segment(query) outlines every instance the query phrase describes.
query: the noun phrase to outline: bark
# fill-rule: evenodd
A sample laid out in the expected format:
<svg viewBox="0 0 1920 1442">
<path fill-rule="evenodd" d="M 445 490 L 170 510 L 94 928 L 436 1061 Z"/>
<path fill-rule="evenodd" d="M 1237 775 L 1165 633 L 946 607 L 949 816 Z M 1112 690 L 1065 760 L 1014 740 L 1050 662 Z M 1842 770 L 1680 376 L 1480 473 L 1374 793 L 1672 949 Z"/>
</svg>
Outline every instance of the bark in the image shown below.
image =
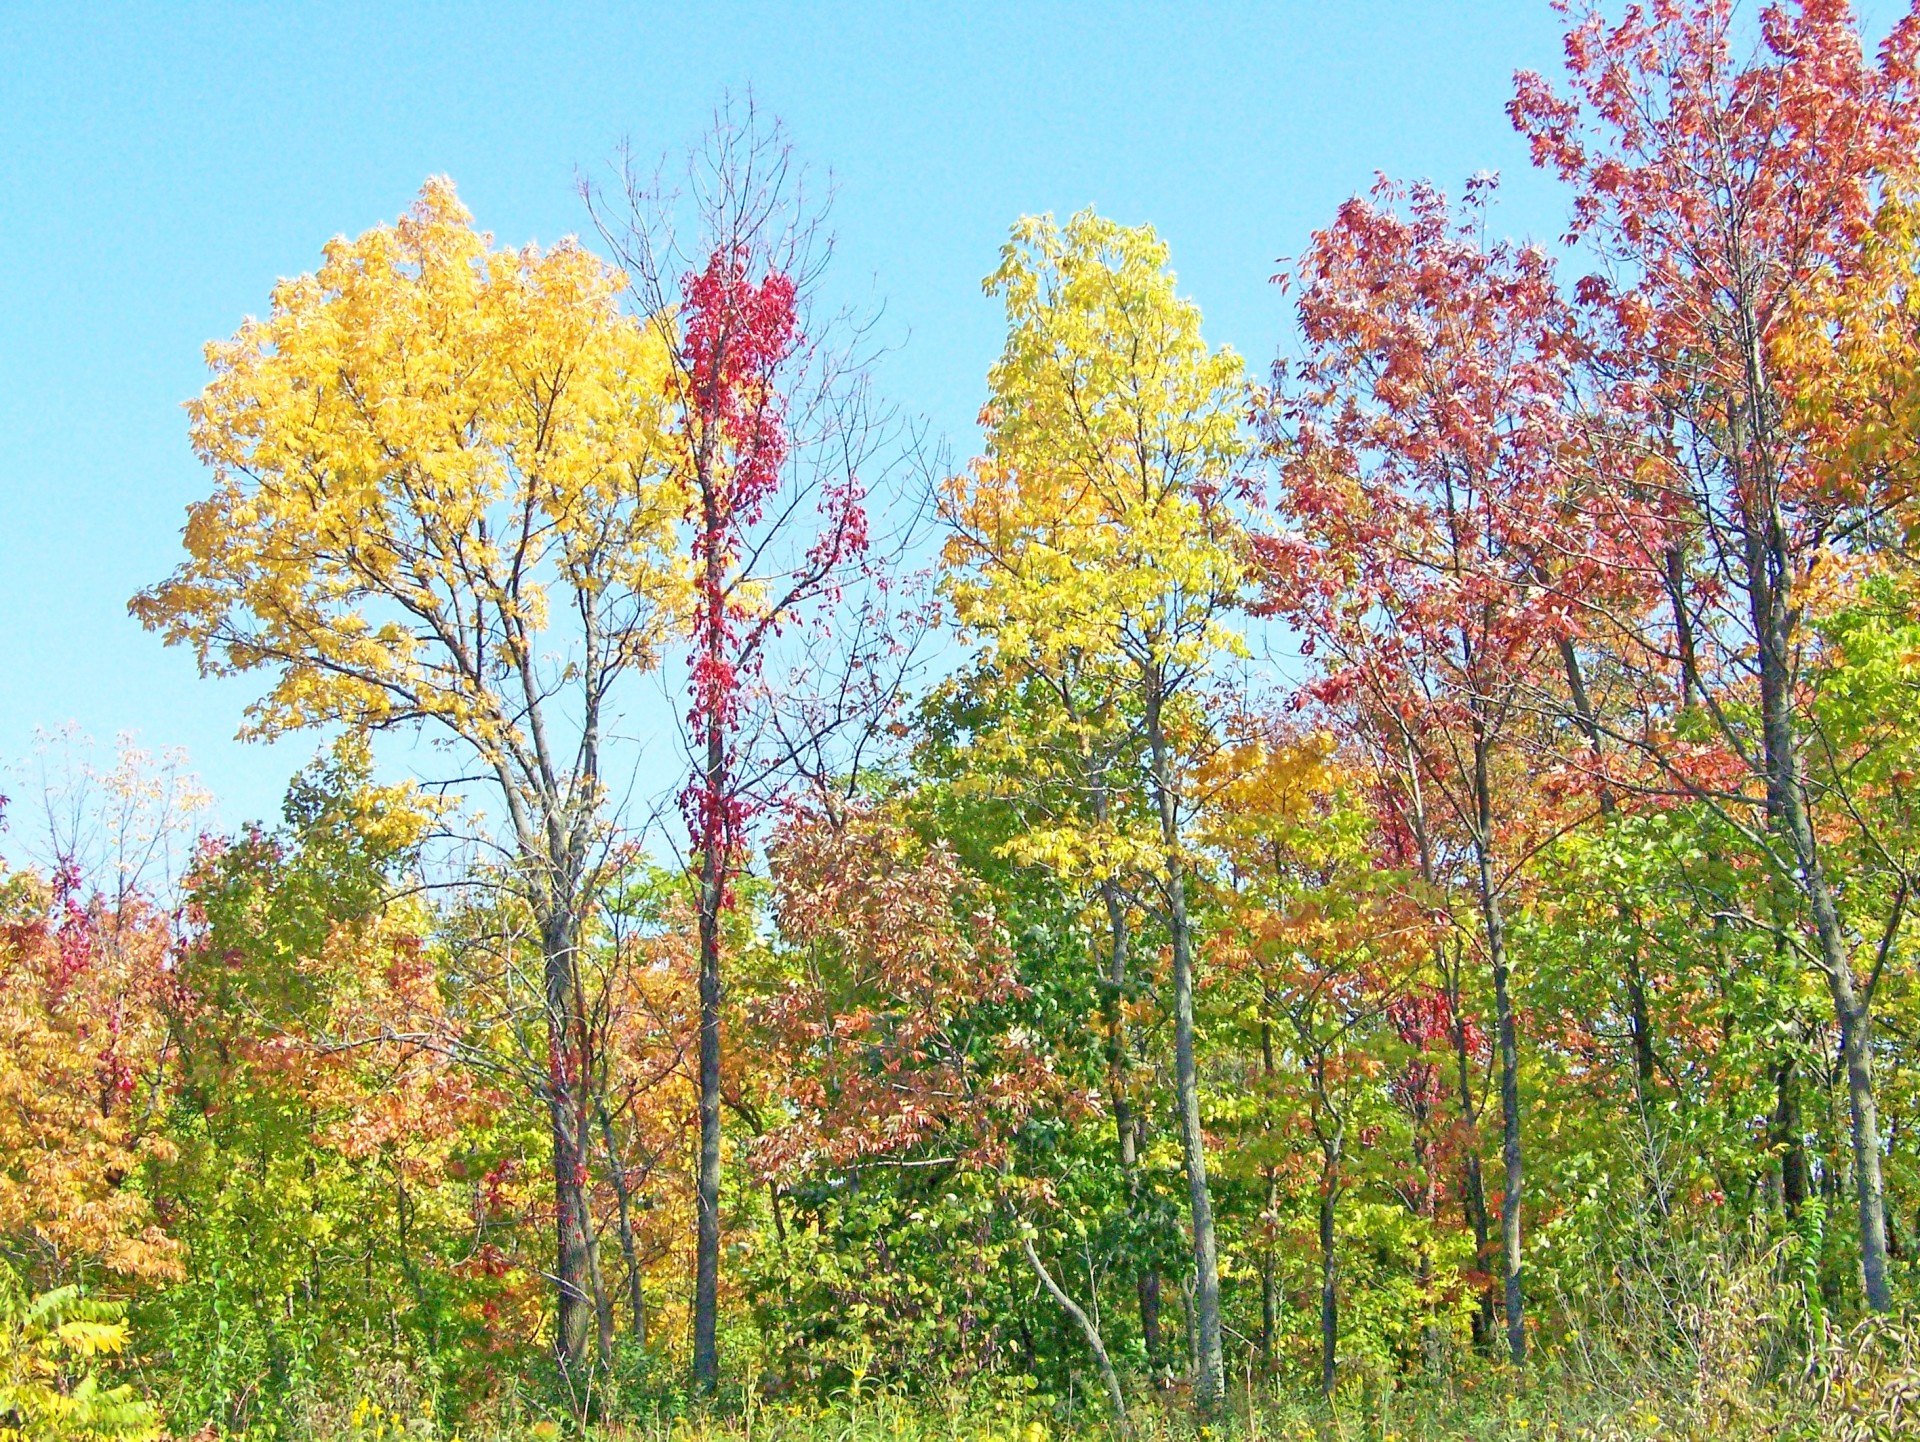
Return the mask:
<svg viewBox="0 0 1920 1442">
<path fill-rule="evenodd" d="M 1161 1302 L 1162 1280 L 1158 1270 L 1149 1268 L 1140 1273 L 1136 1281 L 1136 1295 L 1140 1311 L 1144 1346 L 1150 1364 L 1156 1363 L 1163 1353 L 1164 1346 L 1161 1328 Z"/>
<path fill-rule="evenodd" d="M 1277 1328 L 1276 1261 L 1272 1246 L 1268 1245 L 1262 1249 L 1261 1266 L 1261 1328 L 1259 1342 L 1262 1378 L 1272 1378 L 1274 1371 L 1274 1346 Z"/>
<path fill-rule="evenodd" d="M 614 1139 L 610 1115 L 603 1095 L 595 1102 L 610 1177 L 615 1188 L 618 1232 L 626 1278 L 634 1340 L 643 1352 L 647 1345 L 647 1313 L 636 1238 L 632 1222 L 632 1193 L 625 1169 L 620 1162 Z"/>
<path fill-rule="evenodd" d="M 614 1320 L 611 1294 L 606 1284 L 598 1236 L 592 1228 L 589 1216 L 588 1243 L 588 1267 L 592 1288 L 594 1313 L 596 1325 L 597 1357 L 602 1367 L 610 1366 L 613 1360 Z M 583 1156 L 587 1149 L 583 1146 Z"/>
<path fill-rule="evenodd" d="M 703 862 L 699 924 L 699 982 L 700 1024 L 698 1062 L 700 1144 L 696 1192 L 697 1221 L 692 1370 L 695 1389 L 707 1395 L 715 1392 L 718 1382 L 717 1301 L 721 1235 L 719 1211 L 721 1175 L 720 953 L 719 926 L 723 882 L 717 840 L 708 845 Z"/>
<path fill-rule="evenodd" d="M 1320 1382 L 1323 1395 L 1331 1399 L 1335 1390 L 1339 1325 L 1338 1280 L 1335 1227 L 1343 1133 L 1337 1126 L 1332 1134 L 1321 1138 L 1322 1170 L 1318 1225 L 1321 1273 L 1321 1305 L 1320 1310 L 1321 1356 Z"/>
<path fill-rule="evenodd" d="M 1814 922 L 1819 968 L 1825 979 L 1841 1039 L 1841 1058 L 1848 1092 L 1863 1280 L 1868 1306 L 1875 1311 L 1890 1311 L 1893 1302 L 1887 1276 L 1887 1239 L 1880 1136 L 1872 1068 L 1870 998 L 1859 989 L 1852 968 L 1851 949 L 1813 828 L 1804 778 L 1800 769 L 1789 663 L 1790 642 L 1783 527 L 1775 510 L 1762 520 L 1748 516 L 1749 589 L 1760 646 L 1762 723 L 1769 812 L 1783 832 Z"/>
<path fill-rule="evenodd" d="M 1845 927 L 1814 830 L 1810 801 L 1800 759 L 1794 680 L 1795 639 L 1801 616 L 1792 594 L 1794 563 L 1775 460 L 1775 391 L 1766 366 L 1761 326 L 1750 301 L 1743 297 L 1730 319 L 1742 353 L 1744 392 L 1733 395 L 1728 411 L 1727 454 L 1738 501 L 1746 587 L 1759 669 L 1764 774 L 1768 819 L 1787 846 L 1795 878 L 1809 905 L 1823 974 L 1841 1037 L 1841 1056 L 1848 1091 L 1864 1290 L 1871 1310 L 1890 1311 L 1893 1302 L 1886 1274 L 1887 1237 L 1880 1137 L 1871 1060 L 1871 998 L 1856 985 Z"/>
<path fill-rule="evenodd" d="M 1060 1287 L 1042 1261 L 1030 1237 L 1022 1236 L 1022 1244 L 1027 1259 L 1047 1291 L 1079 1327 L 1088 1343 L 1107 1391 L 1119 1431 L 1126 1436 L 1130 1429 L 1122 1388 L 1098 1327 L 1088 1314 Z"/>
<path fill-rule="evenodd" d="M 1796 1062 L 1790 1057 L 1780 1061 L 1775 1071 L 1776 1105 L 1772 1120 L 1770 1140 L 1779 1156 L 1781 1197 L 1784 1212 L 1790 1218 L 1797 1217 L 1808 1196 L 1809 1172 L 1802 1125 Z"/>
<path fill-rule="evenodd" d="M 1522 1278 L 1522 1205 L 1524 1178 L 1520 1128 L 1517 1033 L 1511 990 L 1504 921 L 1494 873 L 1491 842 L 1492 814 L 1487 742 L 1483 735 L 1476 736 L 1474 782 L 1477 815 L 1474 840 L 1479 899 L 1493 974 L 1500 1069 L 1499 1087 L 1502 1117 L 1503 1190 L 1501 1212 L 1502 1254 L 1506 1329 L 1509 1353 L 1515 1365 L 1524 1365 L 1526 1353 L 1525 1311 Z"/>
<path fill-rule="evenodd" d="M 1272 1233 L 1279 1200 L 1277 1169 L 1270 1167 L 1264 1171 L 1267 1184 L 1264 1238 L 1261 1253 L 1261 1320 L 1260 1349 L 1262 1376 L 1270 1378 L 1274 1375 L 1274 1346 L 1277 1328 L 1275 1275 L 1276 1259 Z M 1263 1076 L 1270 1093 L 1276 1074 L 1276 1066 L 1271 1023 L 1263 1019 L 1261 1026 L 1261 1045 Z"/>
<path fill-rule="evenodd" d="M 1448 965 L 1440 943 L 1436 943 L 1436 965 L 1444 980 L 1452 1020 L 1450 1029 L 1457 1066 L 1456 1078 L 1462 1124 L 1468 1136 L 1463 1155 L 1461 1196 L 1463 1211 L 1475 1237 L 1477 1267 L 1490 1279 L 1469 1322 L 1476 1350 L 1491 1351 L 1494 1320 L 1492 1286 L 1491 1227 L 1477 1138 L 1478 1113 L 1472 1086 L 1472 1064 L 1467 1045 L 1466 1019 L 1457 967 Z M 1409 818 L 1416 839 L 1422 879 L 1430 888 L 1436 885 L 1435 866 L 1427 826 L 1418 766 L 1410 736 L 1403 736 L 1411 810 Z"/>
<path fill-rule="evenodd" d="M 580 1091 L 586 1084 L 577 1050 L 574 977 L 574 930 L 571 917 L 563 914 L 549 919 L 542 929 L 544 998 L 548 1024 L 549 1066 L 547 1096 L 555 1191 L 557 1312 L 555 1342 L 556 1356 L 563 1370 L 574 1371 L 585 1363 L 588 1332 L 596 1317 L 591 1257 L 591 1225 L 585 1189 L 586 1165 Z"/>
<path fill-rule="evenodd" d="M 1418 1276 L 1422 1289 L 1430 1298 L 1434 1279 L 1433 1237 L 1437 1223 L 1438 1197 L 1438 1179 L 1435 1168 L 1435 1147 L 1430 1135 L 1431 1107 L 1423 1101 L 1417 1108 L 1411 1149 L 1414 1172 L 1421 1180 L 1413 1211 L 1427 1224 L 1428 1232 L 1419 1249 Z M 1427 1303 L 1428 1319 L 1422 1329 L 1424 1362 L 1429 1376 L 1437 1379 L 1444 1370 L 1444 1334 L 1437 1320 L 1434 1304 L 1430 1299 Z"/>
<path fill-rule="evenodd" d="M 1107 1035 L 1109 1086 L 1112 1095 L 1117 1154 L 1127 1198 L 1129 1221 L 1138 1226 L 1140 1206 L 1140 1182 L 1137 1163 L 1140 1125 L 1132 1113 L 1128 1075 L 1129 1047 L 1124 1011 L 1130 956 L 1130 933 L 1124 897 L 1117 882 L 1109 876 L 1100 883 L 1101 897 L 1109 920 L 1110 954 L 1102 1007 Z M 1146 1354 L 1150 1365 L 1157 1359 L 1159 1348 L 1158 1304 L 1159 1278 L 1148 1261 L 1135 1270 L 1135 1287 Z M 1109 816 L 1109 801 L 1104 783 L 1096 786 L 1093 806 L 1095 823 L 1105 825 Z"/>
<path fill-rule="evenodd" d="M 692 1381 L 697 1394 L 712 1395 L 718 1388 L 717 1317 L 721 1239 L 720 1214 L 722 1123 L 720 1032 L 721 980 L 721 915 L 726 902 L 728 856 L 725 809 L 731 799 L 725 722 L 708 696 L 701 778 L 700 864 L 698 921 L 700 1021 L 698 1055 L 699 1160 L 696 1182 L 696 1272 L 693 1304 Z M 725 568 L 715 487 L 704 456 L 701 463 L 703 609 L 700 641 L 707 660 L 718 667 L 726 655 L 726 603 L 719 580 Z"/>
<path fill-rule="evenodd" d="M 1217 1249 L 1197 1085 L 1192 940 L 1185 887 L 1185 871 L 1158 676 L 1148 677 L 1147 726 L 1167 872 L 1165 885 L 1173 962 L 1176 1088 L 1190 1204 L 1194 1258 L 1193 1315 L 1194 1406 L 1197 1415 L 1208 1420 L 1220 1413 L 1225 1397 Z"/>
</svg>

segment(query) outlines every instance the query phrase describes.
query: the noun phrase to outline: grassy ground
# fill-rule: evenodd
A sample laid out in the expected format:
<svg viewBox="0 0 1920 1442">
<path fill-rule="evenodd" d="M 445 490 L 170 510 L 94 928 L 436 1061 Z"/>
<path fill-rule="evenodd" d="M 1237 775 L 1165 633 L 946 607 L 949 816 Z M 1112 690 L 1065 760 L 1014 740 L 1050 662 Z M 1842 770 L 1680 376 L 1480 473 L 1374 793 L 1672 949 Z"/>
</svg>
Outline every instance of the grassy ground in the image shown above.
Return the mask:
<svg viewBox="0 0 1920 1442">
<path fill-rule="evenodd" d="M 1829 1377 L 1755 1387 L 1745 1378 L 1721 1376 L 1651 1379 L 1638 1391 L 1603 1389 L 1567 1376 L 1542 1375 L 1521 1387 L 1495 1373 L 1444 1388 L 1355 1387 L 1330 1407 L 1321 1401 L 1237 1396 L 1232 1414 L 1200 1435 L 1251 1442 L 1710 1442 L 1890 1442 L 1894 1438 L 1920 1439 L 1920 1371 L 1883 1360 L 1869 1369 L 1841 1364 Z M 1116 1435 L 1104 1409 L 1013 1402 L 985 1403 L 963 1395 L 910 1399 L 878 1394 L 828 1405 L 755 1404 L 725 1415 L 664 1418 L 597 1429 L 612 1442 L 1049 1442 Z M 1134 1442 L 1193 1442 L 1197 1431 L 1178 1397 L 1135 1399 L 1129 1429 Z M 560 1428 L 536 1426 L 534 1442 L 560 1437 Z"/>
</svg>

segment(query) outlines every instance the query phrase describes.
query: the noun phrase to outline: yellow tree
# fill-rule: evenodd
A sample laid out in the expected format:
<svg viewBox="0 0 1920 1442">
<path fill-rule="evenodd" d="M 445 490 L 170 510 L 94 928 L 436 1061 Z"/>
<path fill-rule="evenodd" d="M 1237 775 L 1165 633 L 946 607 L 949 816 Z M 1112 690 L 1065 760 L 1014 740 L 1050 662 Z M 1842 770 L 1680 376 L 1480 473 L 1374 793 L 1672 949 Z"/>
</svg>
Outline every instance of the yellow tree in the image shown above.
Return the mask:
<svg viewBox="0 0 1920 1442">
<path fill-rule="evenodd" d="M 990 371 L 986 454 L 947 486 L 942 507 L 950 527 L 944 587 L 963 631 L 1006 676 L 1077 677 L 1137 727 L 1155 819 L 1153 870 L 1171 948 L 1179 1122 L 1189 1188 L 1195 1272 L 1196 1406 L 1203 1415 L 1217 1411 L 1224 1396 L 1217 1257 L 1194 1053 L 1193 930 L 1188 908 L 1190 777 L 1209 733 L 1197 699 L 1218 659 L 1244 648 L 1225 620 L 1240 595 L 1244 576 L 1231 507 L 1245 493 L 1243 415 L 1249 398 L 1241 360 L 1228 349 L 1209 350 L 1197 306 L 1177 295 L 1165 245 L 1150 228 L 1126 228 L 1086 210 L 1060 226 L 1047 216 L 1018 222 L 985 289 L 1004 301 L 1009 328 L 1003 355 Z"/>
<path fill-rule="evenodd" d="M 321 725 L 362 732 L 431 727 L 463 748 L 502 803 L 511 874 L 538 926 L 548 1049 L 541 1100 L 552 1131 L 559 1356 L 579 1363 L 593 1312 L 592 1232 L 585 1187 L 590 1144 L 590 1033 L 579 1011 L 578 949 L 609 854 L 603 747 L 622 678 L 651 666 L 680 591 L 673 526 L 683 507 L 667 437 L 670 386 L 663 339 L 644 319 L 621 314 L 622 276 L 569 240 L 551 249 L 493 249 L 444 179 L 433 179 L 400 223 L 328 243 L 320 270 L 277 285 L 270 314 L 207 349 L 213 379 L 190 408 L 194 449 L 214 473 L 213 493 L 190 507 L 184 563 L 131 603 L 136 616 L 171 643 L 192 646 L 203 674 L 270 673 L 274 683 L 250 709 L 244 734 L 261 737 Z"/>
</svg>

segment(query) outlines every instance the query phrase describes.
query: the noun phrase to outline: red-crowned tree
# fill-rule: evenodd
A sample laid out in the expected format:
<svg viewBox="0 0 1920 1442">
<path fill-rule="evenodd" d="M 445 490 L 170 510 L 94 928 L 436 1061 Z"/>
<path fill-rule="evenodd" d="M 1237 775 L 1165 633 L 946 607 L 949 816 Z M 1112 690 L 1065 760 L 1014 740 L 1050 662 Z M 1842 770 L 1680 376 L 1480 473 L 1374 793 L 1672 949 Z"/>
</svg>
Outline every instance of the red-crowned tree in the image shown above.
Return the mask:
<svg viewBox="0 0 1920 1442">
<path fill-rule="evenodd" d="M 1383 181 L 1372 198 L 1348 201 L 1333 225 L 1317 234 L 1297 272 L 1305 356 L 1295 370 L 1280 369 L 1268 422 L 1283 472 L 1279 509 L 1293 529 L 1259 542 L 1271 608 L 1296 624 L 1323 662 L 1318 699 L 1347 705 L 1379 731 L 1375 749 L 1407 757 L 1411 776 L 1466 844 L 1460 862 L 1477 912 L 1475 938 L 1493 978 L 1502 1126 L 1501 1258 L 1509 1351 L 1517 1363 L 1526 1355 L 1522 1246 L 1523 1185 L 1518 1038 L 1508 944 L 1507 903 L 1526 853 L 1529 820 L 1515 755 L 1541 676 L 1570 627 L 1568 596 L 1616 584 L 1602 518 L 1569 500 L 1563 478 L 1578 335 L 1544 251 L 1482 241 L 1488 187 L 1476 182 L 1458 218 L 1431 186 L 1402 190 Z"/>
<path fill-rule="evenodd" d="M 1567 90 L 1557 93 L 1540 75 L 1520 74 L 1510 113 L 1536 160 L 1575 187 L 1569 239 L 1586 242 L 1603 264 L 1578 290 L 1604 343 L 1613 411 L 1638 420 L 1644 441 L 1635 484 L 1656 489 L 1678 524 L 1622 560 L 1666 580 L 1670 624 L 1654 629 L 1626 620 L 1607 628 L 1615 663 L 1642 691 L 1635 724 L 1609 727 L 1608 739 L 1655 770 L 1662 788 L 1711 806 L 1745 837 L 1800 921 L 1767 929 L 1801 953 L 1823 980 L 1833 1008 L 1848 1091 L 1864 1282 L 1871 1307 L 1890 1307 L 1880 1137 L 1872 1071 L 1870 965 L 1885 919 L 1849 914 L 1863 903 L 1835 883 L 1830 855 L 1845 788 L 1822 784 L 1810 679 L 1819 657 L 1807 602 L 1873 510 L 1821 483 L 1818 447 L 1787 419 L 1794 381 L 1780 344 L 1821 289 L 1856 268 L 1884 178 L 1909 166 L 1920 128 L 1920 11 L 1910 10 L 1870 60 L 1845 0 L 1769 4 L 1759 12 L 1757 42 L 1747 59 L 1728 0 L 1671 0 L 1609 21 L 1596 5 L 1566 6 Z"/>
<path fill-rule="evenodd" d="M 892 646 L 866 614 L 831 661 L 824 646 L 783 669 L 774 651 L 798 631 L 819 642 L 850 586 L 866 577 L 868 537 L 861 476 L 886 429 L 868 402 L 862 327 L 814 306 L 832 243 L 783 129 L 748 108 L 724 108 L 687 163 L 691 232 L 675 227 L 680 197 L 628 168 L 617 219 L 591 191 L 605 234 L 634 278 L 635 299 L 666 343 L 676 389 L 678 468 L 686 493 L 685 529 L 692 556 L 694 600 L 687 632 L 689 777 L 679 798 L 689 837 L 699 943 L 700 1034 L 698 1069 L 700 1132 L 692 1365 L 696 1387 L 710 1392 L 718 1382 L 717 1326 L 721 1251 L 723 922 L 747 856 L 747 827 L 804 757 L 818 758 L 829 737 L 871 712 L 879 684 L 874 659 Z"/>
</svg>

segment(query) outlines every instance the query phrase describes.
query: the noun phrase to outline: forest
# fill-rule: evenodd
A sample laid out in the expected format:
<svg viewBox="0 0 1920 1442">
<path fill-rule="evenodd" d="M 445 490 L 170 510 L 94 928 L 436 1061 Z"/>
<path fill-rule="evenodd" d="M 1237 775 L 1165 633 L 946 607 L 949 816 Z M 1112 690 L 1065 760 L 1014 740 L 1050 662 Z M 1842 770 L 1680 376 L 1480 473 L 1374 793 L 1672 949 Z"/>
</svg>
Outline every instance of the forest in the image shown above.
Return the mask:
<svg viewBox="0 0 1920 1442">
<path fill-rule="evenodd" d="M 1516 74 L 1506 114 L 1565 197 L 1564 235 L 1502 239 L 1497 180 L 1379 179 L 1276 268 L 1290 329 L 1255 359 L 1212 343 L 1160 237 L 1092 211 L 1018 218 L 983 283 L 1005 332 L 959 454 L 878 390 L 871 318 L 837 306 L 824 193 L 776 119 L 740 99 L 660 175 L 638 162 L 581 187 L 584 240 L 502 247 L 437 176 L 395 222 L 334 240 L 207 356 L 185 429 L 206 476 L 172 570 L 129 601 L 141 626 L 252 697 L 242 734 L 317 746 L 274 819 L 220 832 L 179 756 L 50 739 L 32 787 L 11 781 L 0 892 L 0 1440 L 807 1438 L 1844 1438 L 1920 1436 L 1920 3 L 1870 45 L 1844 0 L 1653 0 L 1628 7 L 1563 5 L 1564 71 Z"/>
</svg>

